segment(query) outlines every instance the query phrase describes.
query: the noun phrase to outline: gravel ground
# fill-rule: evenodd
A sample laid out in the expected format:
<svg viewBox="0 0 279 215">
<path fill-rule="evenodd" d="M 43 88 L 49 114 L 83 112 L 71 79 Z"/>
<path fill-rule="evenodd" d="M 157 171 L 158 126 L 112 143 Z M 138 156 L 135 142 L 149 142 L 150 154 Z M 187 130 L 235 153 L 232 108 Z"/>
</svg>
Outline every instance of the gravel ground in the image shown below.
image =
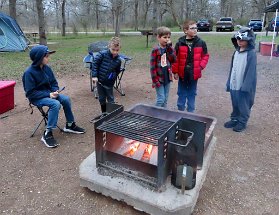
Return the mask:
<svg viewBox="0 0 279 215">
<path fill-rule="evenodd" d="M 89 82 L 88 71 L 82 68 L 77 68 L 78 72 L 70 76 L 58 76 L 60 86 L 66 86 L 64 93 L 71 96 L 77 122 L 88 130 L 85 135 L 74 135 L 57 132 L 53 133 L 60 144 L 59 148 L 49 149 L 39 142 L 44 128 L 41 127 L 33 138 L 28 137 L 40 117 L 37 111 L 31 116 L 28 103 L 23 94 L 22 84 L 18 82 L 15 88 L 15 109 L 1 115 L 0 124 L 1 142 L 0 146 L 1 158 L 1 169 L 0 185 L 1 189 L 0 214 L 37 214 L 59 214 L 63 215 L 90 214 L 144 214 L 123 203 L 101 195 L 79 186 L 79 180 L 78 169 L 80 164 L 94 149 L 94 135 L 93 126 L 89 121 L 101 112 L 97 101 L 89 90 Z M 278 160 L 279 150 L 278 142 L 279 138 L 278 124 L 279 112 L 279 87 L 278 58 L 273 58 L 271 62 L 268 57 L 258 56 L 258 83 L 255 103 L 247 129 L 241 133 L 237 133 L 223 127 L 223 123 L 228 120 L 231 110 L 229 94 L 225 92 L 225 84 L 227 77 L 231 53 L 225 54 L 221 56 L 213 53 L 208 66 L 198 85 L 197 110 L 198 114 L 216 117 L 218 121 L 213 134 L 217 137 L 217 143 L 210 168 L 205 182 L 200 193 L 193 215 L 223 214 L 254 215 L 274 215 L 279 214 L 279 164 Z M 126 95 L 122 97 L 116 92 L 116 101 L 127 109 L 138 103 L 154 104 L 155 98 L 155 93 L 151 86 L 148 68 L 133 68 L 132 62 L 128 67 L 122 82 Z M 169 109 L 175 109 L 177 85 L 176 81 L 172 86 L 170 94 Z M 63 128 L 65 120 L 61 110 L 59 125 Z"/>
</svg>

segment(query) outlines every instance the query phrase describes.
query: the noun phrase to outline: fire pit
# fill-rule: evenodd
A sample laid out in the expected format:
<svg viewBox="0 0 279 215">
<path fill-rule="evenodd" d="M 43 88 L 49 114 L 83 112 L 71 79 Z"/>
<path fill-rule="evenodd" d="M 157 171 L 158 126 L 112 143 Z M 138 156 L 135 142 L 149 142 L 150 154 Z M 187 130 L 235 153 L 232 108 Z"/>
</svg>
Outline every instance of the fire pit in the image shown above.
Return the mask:
<svg viewBox="0 0 279 215">
<path fill-rule="evenodd" d="M 150 191 L 160 193 L 166 193 L 167 189 L 171 186 L 175 189 L 180 188 L 181 195 L 184 195 L 184 191 L 194 189 L 197 183 L 197 170 L 203 171 L 204 156 L 212 140 L 214 127 L 216 123 L 216 119 L 199 115 L 176 111 L 172 111 L 158 107 L 140 104 L 127 111 L 122 106 L 114 104 L 108 104 L 108 114 L 97 118 L 94 124 L 95 136 L 95 166 L 97 174 L 101 177 L 106 177 L 117 180 L 121 179 L 136 183 L 141 187 Z M 93 190 L 98 191 L 95 187 Z M 169 185 L 169 180 L 172 185 Z"/>
</svg>

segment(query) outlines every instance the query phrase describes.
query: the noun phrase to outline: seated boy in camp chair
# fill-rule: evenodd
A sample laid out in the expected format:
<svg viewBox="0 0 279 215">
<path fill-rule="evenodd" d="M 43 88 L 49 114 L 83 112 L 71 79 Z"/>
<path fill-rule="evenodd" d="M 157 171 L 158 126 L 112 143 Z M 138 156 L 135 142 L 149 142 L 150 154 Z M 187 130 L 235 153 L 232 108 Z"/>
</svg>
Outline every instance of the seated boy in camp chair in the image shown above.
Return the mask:
<svg viewBox="0 0 279 215">
<path fill-rule="evenodd" d="M 32 104 L 38 107 L 42 107 L 45 106 L 49 107 L 48 116 L 47 126 L 41 140 L 47 147 L 53 148 L 58 146 L 58 144 L 54 138 L 52 133 L 52 129 L 56 128 L 58 119 L 59 111 L 62 104 L 66 120 L 66 125 L 63 130 L 64 132 L 75 133 L 80 134 L 85 133 L 85 129 L 81 128 L 75 124 L 75 120 L 72 111 L 70 98 L 67 96 L 62 94 L 52 70 L 48 65 L 50 54 L 55 53 L 55 51 L 50 51 L 47 46 L 41 45 L 37 45 L 32 48 L 30 52 L 30 57 L 33 62 L 26 70 L 23 75 L 22 79 L 26 97 L 27 97 Z"/>
</svg>

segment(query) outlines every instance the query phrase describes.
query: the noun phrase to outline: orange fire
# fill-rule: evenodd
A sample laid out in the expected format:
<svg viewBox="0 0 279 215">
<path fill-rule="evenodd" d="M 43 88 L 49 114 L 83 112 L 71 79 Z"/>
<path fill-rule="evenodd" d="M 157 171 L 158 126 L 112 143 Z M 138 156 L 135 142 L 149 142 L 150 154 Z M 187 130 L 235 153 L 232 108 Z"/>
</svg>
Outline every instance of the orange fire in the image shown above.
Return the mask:
<svg viewBox="0 0 279 215">
<path fill-rule="evenodd" d="M 139 142 L 135 142 L 134 144 L 130 146 L 128 151 L 125 153 L 124 154 L 124 155 L 129 156 L 133 156 L 133 155 L 138 149 L 140 145 L 140 143 Z"/>
<path fill-rule="evenodd" d="M 142 160 L 149 160 L 150 158 L 151 153 L 153 148 L 153 145 L 149 144 L 148 144 L 145 149 L 144 152 L 143 157 L 142 155 Z"/>
</svg>

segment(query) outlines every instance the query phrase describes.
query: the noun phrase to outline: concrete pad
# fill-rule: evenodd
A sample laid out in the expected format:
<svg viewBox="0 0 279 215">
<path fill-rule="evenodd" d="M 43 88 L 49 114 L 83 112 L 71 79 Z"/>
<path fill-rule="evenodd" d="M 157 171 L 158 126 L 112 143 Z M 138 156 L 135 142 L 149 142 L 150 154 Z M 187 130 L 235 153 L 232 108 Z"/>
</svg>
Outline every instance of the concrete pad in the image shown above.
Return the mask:
<svg viewBox="0 0 279 215">
<path fill-rule="evenodd" d="M 166 186 L 166 190 L 162 192 L 157 192 L 146 188 L 132 180 L 124 178 L 118 177 L 104 176 L 99 174 L 96 167 L 96 161 L 95 152 L 88 156 L 81 164 L 79 168 L 80 181 L 80 185 L 96 192 L 120 201 L 123 201 L 132 206 L 136 209 L 150 214 L 159 215 L 190 215 L 196 204 L 198 198 L 199 192 L 206 177 L 206 175 L 210 165 L 210 161 L 216 144 L 216 138 L 213 137 L 204 157 L 204 160 L 202 170 L 197 170 L 196 185 L 192 190 L 186 190 L 183 195 L 180 190 L 171 185 L 169 177 Z"/>
</svg>

